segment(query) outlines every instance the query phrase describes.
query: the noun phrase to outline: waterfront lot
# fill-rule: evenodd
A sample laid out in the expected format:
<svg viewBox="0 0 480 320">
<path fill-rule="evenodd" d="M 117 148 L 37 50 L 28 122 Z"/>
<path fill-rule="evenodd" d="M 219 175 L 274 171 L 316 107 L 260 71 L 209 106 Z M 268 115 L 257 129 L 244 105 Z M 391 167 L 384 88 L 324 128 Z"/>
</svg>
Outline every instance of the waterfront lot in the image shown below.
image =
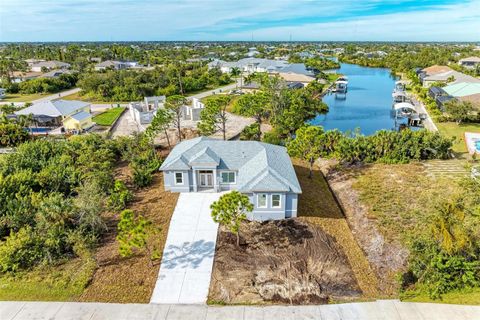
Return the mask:
<svg viewBox="0 0 480 320">
<path fill-rule="evenodd" d="M 469 176 L 466 167 L 461 175 L 458 169 L 454 171 L 442 170 L 441 174 L 435 171 L 435 167 L 440 165 L 444 168 L 450 166 L 461 167 L 467 162 L 458 160 L 437 160 L 424 163 L 414 163 L 398 165 L 375 164 L 331 169 L 327 177 L 344 210 L 353 233 L 365 253 L 379 280 L 380 296 L 387 294 L 392 297 L 398 296 L 400 287 L 399 275 L 404 274 L 407 269 L 411 241 L 428 235 L 434 226 L 433 222 L 439 209 L 439 205 L 450 199 L 456 194 L 464 193 L 462 178 Z M 416 288 L 399 295 L 403 299 L 409 301 L 429 301 L 447 303 L 479 304 L 479 290 L 470 290 L 454 291 L 444 295 L 440 299 L 434 300 L 420 288 Z"/>
</svg>

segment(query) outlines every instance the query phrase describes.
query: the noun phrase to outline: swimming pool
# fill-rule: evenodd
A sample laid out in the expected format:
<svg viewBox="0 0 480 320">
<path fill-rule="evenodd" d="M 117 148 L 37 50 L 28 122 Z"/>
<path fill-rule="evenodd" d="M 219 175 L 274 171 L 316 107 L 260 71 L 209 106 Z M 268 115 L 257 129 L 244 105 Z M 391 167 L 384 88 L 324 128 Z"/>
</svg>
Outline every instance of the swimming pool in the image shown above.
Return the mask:
<svg viewBox="0 0 480 320">
<path fill-rule="evenodd" d="M 27 131 L 32 134 L 43 134 L 47 133 L 51 130 L 50 128 L 42 127 L 29 127 L 31 128 L 26 128 Z"/>
<path fill-rule="evenodd" d="M 475 142 L 474 140 L 475 149 L 480 152 L 480 140 L 476 140 Z"/>
</svg>

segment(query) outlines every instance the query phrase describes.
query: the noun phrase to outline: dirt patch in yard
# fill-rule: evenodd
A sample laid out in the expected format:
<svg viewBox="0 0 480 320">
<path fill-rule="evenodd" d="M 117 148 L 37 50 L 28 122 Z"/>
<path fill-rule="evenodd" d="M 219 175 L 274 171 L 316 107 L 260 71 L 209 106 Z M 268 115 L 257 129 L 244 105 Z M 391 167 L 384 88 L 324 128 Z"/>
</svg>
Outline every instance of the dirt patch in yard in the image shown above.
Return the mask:
<svg viewBox="0 0 480 320">
<path fill-rule="evenodd" d="M 347 259 L 336 240 L 327 234 L 320 227 L 295 219 L 278 221 L 258 222 L 247 222 L 242 225 L 241 232 L 241 246 L 236 246 L 236 239 L 234 235 L 224 228 L 220 228 L 218 238 L 209 297 L 210 302 L 235 304 L 240 303 L 252 303 L 259 304 L 266 303 L 315 304 L 326 303 L 331 300 L 356 298 L 362 294 Z"/>
<path fill-rule="evenodd" d="M 339 301 L 377 298 L 378 294 L 377 278 L 365 254 L 355 239 L 337 202 L 319 168 L 316 167 L 312 180 L 308 178 L 308 165 L 301 161 L 294 160 L 294 167 L 302 188 L 302 193 L 299 198 L 298 219 L 264 223 L 247 223 L 240 233 L 245 244 L 237 249 L 232 235 L 220 228 L 209 298 L 212 303 L 296 303 L 300 304 L 323 303 L 329 300 Z"/>
<path fill-rule="evenodd" d="M 108 231 L 102 239 L 95 256 L 98 266 L 91 283 L 82 294 L 79 301 L 98 302 L 133 303 L 148 303 L 154 288 L 157 279 L 159 268 L 159 261 L 152 265 L 149 256 L 144 252 L 139 252 L 131 258 L 121 258 L 118 252 L 118 244 L 116 240 L 116 228 L 119 218 L 118 213 L 110 213 L 105 216 L 108 226 Z M 157 240 L 159 246 L 163 249 L 167 236 L 169 224 L 178 198 L 178 194 L 168 192 L 164 190 L 162 173 L 158 172 L 154 176 L 153 182 L 149 187 L 135 191 L 135 199 L 128 208 L 141 213 L 154 223 L 154 225 L 162 229 Z M 116 178 L 124 180 L 130 179 L 128 166 L 126 164 L 117 169 Z"/>
</svg>

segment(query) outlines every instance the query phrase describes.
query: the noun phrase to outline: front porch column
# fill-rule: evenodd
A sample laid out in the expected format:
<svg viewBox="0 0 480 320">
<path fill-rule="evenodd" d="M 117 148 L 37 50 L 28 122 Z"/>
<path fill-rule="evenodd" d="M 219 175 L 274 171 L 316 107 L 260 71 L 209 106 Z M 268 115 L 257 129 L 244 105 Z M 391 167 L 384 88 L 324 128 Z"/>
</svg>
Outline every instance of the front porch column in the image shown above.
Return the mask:
<svg viewBox="0 0 480 320">
<path fill-rule="evenodd" d="M 193 192 L 197 192 L 198 191 L 197 184 L 197 173 L 195 169 L 192 169 L 192 173 L 193 185 Z"/>
<path fill-rule="evenodd" d="M 214 186 L 213 187 L 215 192 L 219 192 L 219 187 L 217 185 L 217 171 L 215 168 L 213 171 L 213 182 Z"/>
</svg>

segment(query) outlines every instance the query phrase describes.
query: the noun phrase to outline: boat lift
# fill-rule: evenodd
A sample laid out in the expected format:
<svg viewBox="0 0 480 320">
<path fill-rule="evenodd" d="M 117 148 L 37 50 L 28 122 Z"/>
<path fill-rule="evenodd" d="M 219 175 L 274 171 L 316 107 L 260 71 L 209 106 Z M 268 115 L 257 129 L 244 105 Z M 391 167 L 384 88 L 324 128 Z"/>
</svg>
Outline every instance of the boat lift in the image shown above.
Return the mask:
<svg viewBox="0 0 480 320">
<path fill-rule="evenodd" d="M 399 122 L 402 119 L 407 119 L 407 127 L 423 127 L 424 120 L 426 120 L 427 115 L 423 113 L 418 113 L 414 105 L 408 102 L 401 102 L 394 104 L 393 109 L 394 116 L 395 122 L 395 128 L 400 129 L 406 125 Z"/>
<path fill-rule="evenodd" d="M 398 103 L 400 103 L 407 102 L 408 100 L 407 94 L 403 91 L 395 91 L 392 93 L 393 103 L 394 105 Z"/>
</svg>

